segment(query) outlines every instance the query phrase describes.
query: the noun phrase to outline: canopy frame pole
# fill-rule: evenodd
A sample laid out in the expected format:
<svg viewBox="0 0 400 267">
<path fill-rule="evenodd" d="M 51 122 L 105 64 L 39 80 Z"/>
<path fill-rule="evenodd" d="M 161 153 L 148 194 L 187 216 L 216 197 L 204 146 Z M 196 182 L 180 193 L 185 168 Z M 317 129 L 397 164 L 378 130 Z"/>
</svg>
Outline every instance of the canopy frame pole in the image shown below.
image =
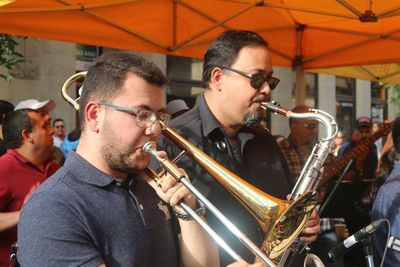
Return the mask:
<svg viewBox="0 0 400 267">
<path fill-rule="evenodd" d="M 293 67 L 295 71 L 296 75 L 295 90 L 295 104 L 298 105 L 304 105 L 305 103 L 306 96 L 305 73 L 303 63 L 303 56 L 302 51 L 303 53 L 302 45 L 304 30 L 306 26 L 304 25 L 299 24 L 296 28 L 297 35 L 296 36 L 296 56 L 293 63 Z"/>
</svg>

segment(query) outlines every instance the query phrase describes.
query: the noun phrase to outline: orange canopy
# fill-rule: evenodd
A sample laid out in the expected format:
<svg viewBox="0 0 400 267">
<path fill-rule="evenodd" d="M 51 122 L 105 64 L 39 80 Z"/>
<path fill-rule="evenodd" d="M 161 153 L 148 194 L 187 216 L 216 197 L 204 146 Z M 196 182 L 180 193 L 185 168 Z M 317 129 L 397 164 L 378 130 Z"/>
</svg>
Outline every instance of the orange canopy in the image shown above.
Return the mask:
<svg viewBox="0 0 400 267">
<path fill-rule="evenodd" d="M 369 65 L 365 65 L 346 67 L 341 67 L 322 69 L 317 69 L 307 70 L 310 72 L 317 73 L 321 73 L 353 78 L 376 81 L 379 82 L 400 84 L 400 63 L 392 63 L 390 64 Z"/>
<path fill-rule="evenodd" d="M 230 29 L 247 29 L 257 31 L 269 41 L 273 55 L 273 64 L 281 66 L 301 65 L 305 69 L 353 65 L 400 62 L 400 4 L 397 0 L 274 0 L 161 0 L 17 0 L 10 4 L 0 7 L 0 32 L 28 36 L 124 49 L 171 54 L 180 56 L 201 57 L 210 41 L 221 32 Z"/>
</svg>

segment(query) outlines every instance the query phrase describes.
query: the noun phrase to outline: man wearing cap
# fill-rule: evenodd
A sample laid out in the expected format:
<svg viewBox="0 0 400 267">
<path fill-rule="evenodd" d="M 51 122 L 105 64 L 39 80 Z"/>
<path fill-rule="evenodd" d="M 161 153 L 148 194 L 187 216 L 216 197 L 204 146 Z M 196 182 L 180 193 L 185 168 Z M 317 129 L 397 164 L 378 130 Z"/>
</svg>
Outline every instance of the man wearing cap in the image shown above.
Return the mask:
<svg viewBox="0 0 400 267">
<path fill-rule="evenodd" d="M 4 120 L 5 115 L 14 110 L 14 105 L 9 102 L 4 100 L 0 100 L 0 156 L 4 154 L 6 152 L 5 143 L 3 139 L 2 128 L 3 118 Z"/>
<path fill-rule="evenodd" d="M 32 109 L 22 108 L 9 113 L 4 119 L 3 132 L 7 148 L 7 153 L 0 157 L 0 267 L 9 266 L 10 247 L 17 239 L 17 226 L 19 219 L 21 208 L 33 192 L 43 181 L 54 173 L 60 167 L 52 160 L 53 146 L 53 130 L 47 117 Z"/>
<path fill-rule="evenodd" d="M 54 109 L 56 105 L 55 104 L 54 100 L 51 100 L 39 101 L 35 99 L 30 99 L 19 102 L 15 107 L 15 110 L 26 109 L 32 109 L 38 112 L 38 113 L 46 118 L 46 120 L 51 121 L 51 117 L 49 114 L 50 111 Z"/>
<path fill-rule="evenodd" d="M 357 158 L 356 162 L 353 166 L 352 170 L 353 176 L 358 176 L 359 179 L 364 180 L 370 179 L 374 178 L 375 171 L 377 167 L 378 159 L 377 149 L 374 144 L 366 149 L 365 153 L 363 153 L 364 158 Z M 370 117 L 359 117 L 356 121 L 355 129 L 351 137 L 347 142 L 343 144 L 338 153 L 338 157 L 342 157 L 350 150 L 358 145 L 360 141 L 370 135 L 371 135 L 372 123 Z"/>
</svg>

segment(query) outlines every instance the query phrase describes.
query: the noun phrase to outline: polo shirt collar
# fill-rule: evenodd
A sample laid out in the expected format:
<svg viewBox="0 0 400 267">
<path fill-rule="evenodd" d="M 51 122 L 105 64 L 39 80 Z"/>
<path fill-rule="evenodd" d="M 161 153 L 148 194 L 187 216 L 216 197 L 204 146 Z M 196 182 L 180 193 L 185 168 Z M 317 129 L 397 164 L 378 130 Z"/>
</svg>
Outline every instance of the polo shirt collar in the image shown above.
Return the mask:
<svg viewBox="0 0 400 267">
<path fill-rule="evenodd" d="M 107 186 L 114 182 L 114 178 L 104 173 L 95 167 L 82 157 L 74 151 L 72 150 L 69 155 L 64 164 L 64 167 L 70 171 L 74 176 L 79 178 L 82 181 L 92 185 L 103 187 Z"/>
<path fill-rule="evenodd" d="M 42 171 L 34 164 L 28 159 L 14 149 L 7 149 L 7 154 L 9 154 L 16 158 L 19 161 L 24 164 L 29 165 L 35 168 L 41 172 L 47 173 L 48 169 L 53 165 L 51 164 L 56 164 L 52 161 L 54 161 L 54 157 L 52 156 L 50 156 L 48 160 L 45 163 L 45 171 Z M 59 166 L 58 163 L 57 166 Z"/>
<path fill-rule="evenodd" d="M 31 162 L 25 157 L 16 151 L 17 150 L 12 149 L 8 149 L 7 152 L 9 154 L 13 156 L 21 162 L 25 164 L 31 164 Z"/>
</svg>

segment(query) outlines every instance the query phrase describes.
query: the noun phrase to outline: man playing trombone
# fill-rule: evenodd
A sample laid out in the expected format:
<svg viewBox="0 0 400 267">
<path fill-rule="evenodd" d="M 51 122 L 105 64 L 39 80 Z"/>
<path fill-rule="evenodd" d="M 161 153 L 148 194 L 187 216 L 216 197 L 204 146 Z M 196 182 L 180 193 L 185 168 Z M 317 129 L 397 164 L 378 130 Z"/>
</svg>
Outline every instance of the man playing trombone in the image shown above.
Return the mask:
<svg viewBox="0 0 400 267">
<path fill-rule="evenodd" d="M 29 202 L 24 206 L 19 225 L 18 237 L 19 243 L 18 260 L 22 266 L 177 266 L 218 266 L 218 253 L 215 243 L 196 222 L 186 217 L 178 220 L 180 231 L 179 237 L 175 225 L 172 207 L 182 201 L 202 216 L 202 210 L 196 202 L 196 198 L 184 187 L 169 175 L 165 176 L 160 188 L 142 172 L 148 165 L 151 156 L 144 152 L 143 145 L 149 141 L 156 141 L 161 131 L 161 122 L 168 123 L 168 116 L 165 112 L 162 100 L 162 87 L 168 80 L 155 65 L 138 56 L 122 52 L 106 54 L 99 58 L 89 71 L 85 81 L 80 106 L 80 112 L 82 135 L 77 151 L 72 153 L 60 170 L 43 184 L 33 195 Z M 165 153 L 159 152 L 159 157 L 165 157 Z"/>
<path fill-rule="evenodd" d="M 285 199 L 289 191 L 288 175 L 286 166 L 273 137 L 268 132 L 253 126 L 258 124 L 262 117 L 261 103 L 267 100 L 272 90 L 277 86 L 279 79 L 273 77 L 271 58 L 267 43 L 264 39 L 255 33 L 248 31 L 233 30 L 222 33 L 208 48 L 203 59 L 203 85 L 205 89 L 196 107 L 172 121 L 171 127 L 197 147 L 228 169 L 259 189 L 278 198 Z M 229 219 L 249 236 L 256 244 L 261 245 L 264 235 L 254 219 L 245 208 L 241 206 L 235 198 L 203 169 L 189 158 L 182 158 L 178 165 L 186 170 L 194 185 L 216 205 Z M 254 257 L 212 214 L 206 213 L 207 221 L 247 261 L 252 262 Z M 319 231 L 319 216 L 315 212 L 304 229 L 302 239 L 309 242 L 315 240 L 316 236 Z M 165 149 L 171 157 L 179 152 L 167 139 L 160 139 L 159 145 L 160 149 Z M 220 251 L 221 265 L 225 265 L 233 260 L 224 251 Z"/>
</svg>

